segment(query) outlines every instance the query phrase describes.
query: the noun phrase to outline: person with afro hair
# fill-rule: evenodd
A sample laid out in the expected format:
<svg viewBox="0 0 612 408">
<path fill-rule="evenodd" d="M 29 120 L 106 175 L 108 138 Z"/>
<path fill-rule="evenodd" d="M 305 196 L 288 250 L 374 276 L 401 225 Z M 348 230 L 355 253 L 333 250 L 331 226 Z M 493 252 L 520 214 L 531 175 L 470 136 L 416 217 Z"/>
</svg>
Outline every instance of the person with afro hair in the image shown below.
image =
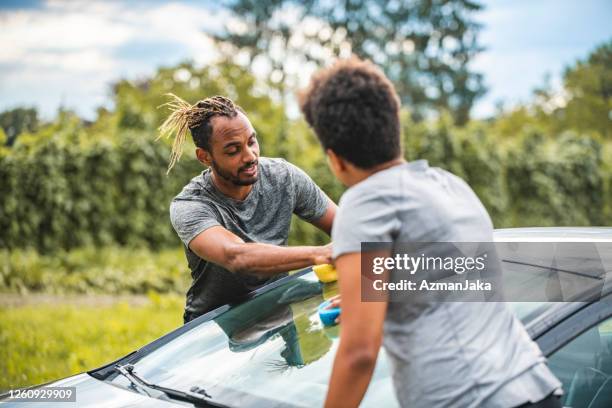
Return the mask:
<svg viewBox="0 0 612 408">
<path fill-rule="evenodd" d="M 326 407 L 355 407 L 359 405 L 369 385 L 380 348 L 383 343 L 391 362 L 393 382 L 397 399 L 402 407 L 560 407 L 561 382 L 550 372 L 539 348 L 503 302 L 469 301 L 441 301 L 426 294 L 399 296 L 389 291 L 378 294 L 378 298 L 367 298 L 367 271 L 361 268 L 374 256 L 393 257 L 402 244 L 492 243 L 493 225 L 486 210 L 474 192 L 462 179 L 442 169 L 429 166 L 426 160 L 405 162 L 401 149 L 400 102 L 392 84 L 377 66 L 352 57 L 314 74 L 309 87 L 299 95 L 301 110 L 325 150 L 332 172 L 348 188 L 341 198 L 332 229 L 332 257 L 338 273 L 340 297 L 335 299 L 331 307 L 341 305 L 339 342 L 326 399 Z M 389 269 L 379 276 L 396 283 L 403 275 L 396 269 Z M 370 252 L 364 243 L 380 244 Z"/>
</svg>

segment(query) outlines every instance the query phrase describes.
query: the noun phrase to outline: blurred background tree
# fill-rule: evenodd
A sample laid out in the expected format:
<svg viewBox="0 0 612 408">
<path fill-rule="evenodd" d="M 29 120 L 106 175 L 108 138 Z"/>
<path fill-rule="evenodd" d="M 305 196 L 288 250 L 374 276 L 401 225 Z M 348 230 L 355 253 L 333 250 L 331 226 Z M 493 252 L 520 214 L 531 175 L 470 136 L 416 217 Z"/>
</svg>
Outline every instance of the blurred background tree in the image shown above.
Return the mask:
<svg viewBox="0 0 612 408">
<path fill-rule="evenodd" d="M 417 121 L 442 109 L 449 110 L 458 126 L 467 123 L 473 102 L 485 92 L 481 74 L 471 71 L 469 64 L 476 54 L 482 50 L 477 41 L 480 26 L 471 16 L 482 8 L 479 3 L 467 0 L 440 1 L 424 0 L 413 1 L 357 0 L 334 2 L 315 0 L 300 1 L 284 0 L 227 0 L 222 3 L 231 11 L 233 17 L 226 26 L 225 32 L 215 35 L 221 50 L 254 68 L 258 66 L 267 71 L 273 86 L 283 94 L 286 89 L 295 89 L 296 81 L 295 72 L 306 66 L 318 66 L 335 56 L 347 56 L 352 53 L 362 58 L 370 59 L 381 67 L 394 84 L 403 102 L 412 107 L 411 113 Z"/>
<path fill-rule="evenodd" d="M 14 109 L 8 110 L 0 113 L 0 126 L 5 136 L 3 145 L 12 146 L 14 143 L 17 136 L 22 133 L 27 132 L 33 132 L 37 130 L 39 121 L 37 110 L 34 108 L 29 108 L 19 107 Z"/>
<path fill-rule="evenodd" d="M 578 61 L 575 66 L 567 68 L 564 75 L 564 86 L 569 98 L 567 104 L 561 111 L 566 126 L 581 132 L 593 132 L 611 140 L 612 137 L 612 40 L 594 50 L 586 60 Z"/>
<path fill-rule="evenodd" d="M 262 91 L 268 85 L 242 65 L 227 61 L 198 68 L 189 62 L 161 68 L 151 77 L 137 81 L 119 80 L 112 86 L 115 109 L 99 109 L 96 121 L 86 122 L 70 111 L 61 110 L 53 122 L 37 124 L 36 131 L 24 125 L 12 146 L 0 150 L 0 248 L 32 248 L 45 253 L 82 247 L 115 245 L 136 247 L 171 248 L 181 244 L 170 226 L 167 210 L 170 200 L 203 167 L 195 160 L 192 143 L 186 147 L 184 157 L 169 176 L 165 174 L 170 141 L 155 142 L 157 127 L 168 113 L 160 107 L 167 99 L 164 93 L 173 92 L 194 103 L 204 95 L 225 94 L 236 100 L 246 111 L 259 135 L 263 155 L 281 156 L 303 168 L 334 200 L 338 200 L 344 189 L 329 172 L 324 155 L 313 134 L 302 119 L 290 119 L 285 106 Z M 536 92 L 532 103 L 499 113 L 491 120 L 472 120 L 460 127 L 456 125 L 452 112 L 442 110 L 438 117 L 416 121 L 411 109 L 405 109 L 402 114 L 405 157 L 409 160 L 423 158 L 466 179 L 489 210 L 497 227 L 540 225 L 605 225 L 611 222 L 611 184 L 609 122 L 602 109 L 581 109 L 583 103 L 597 106 L 610 101 L 605 92 L 578 92 L 573 77 L 577 71 L 585 84 L 604 84 L 610 73 L 610 66 L 602 63 L 587 64 L 581 61 L 566 70 L 565 88 L 555 94 L 549 89 L 545 101 L 541 89 Z M 324 243 L 327 238 L 311 226 L 295 219 L 290 238 L 291 244 Z M 587 60 L 597 62 L 608 47 L 598 47 Z M 546 105 L 561 94 L 565 104 L 551 109 Z"/>
</svg>

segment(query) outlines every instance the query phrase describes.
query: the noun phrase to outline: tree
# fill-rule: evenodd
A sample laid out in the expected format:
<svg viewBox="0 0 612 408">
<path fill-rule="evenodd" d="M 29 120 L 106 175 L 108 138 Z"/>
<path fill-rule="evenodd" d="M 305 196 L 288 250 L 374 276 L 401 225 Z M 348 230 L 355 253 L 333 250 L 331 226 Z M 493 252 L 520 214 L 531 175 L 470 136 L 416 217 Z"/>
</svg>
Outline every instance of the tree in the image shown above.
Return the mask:
<svg viewBox="0 0 612 408">
<path fill-rule="evenodd" d="M 38 119 L 38 114 L 36 108 L 27 108 L 19 107 L 14 109 L 5 111 L 0 114 L 0 127 L 3 129 L 6 136 L 6 145 L 11 146 L 13 145 L 18 135 L 24 132 L 33 132 L 37 130 L 39 124 Z"/>
<path fill-rule="evenodd" d="M 320 65 L 335 56 L 346 56 L 352 53 L 371 60 L 381 66 L 397 88 L 403 103 L 409 104 L 415 118 L 422 118 L 435 109 L 445 108 L 451 111 L 457 124 L 467 123 L 470 110 L 475 100 L 485 92 L 481 75 L 469 70 L 469 62 L 482 49 L 476 41 L 480 25 L 471 19 L 471 14 L 481 9 L 481 4 L 467 0 L 418 0 L 414 1 L 354 0 L 335 2 L 320 0 L 295 1 L 291 0 L 226 0 L 224 5 L 233 15 L 224 32 L 215 36 L 227 53 L 244 58 L 250 67 L 266 67 L 271 81 L 282 92 L 298 83 L 290 72 L 310 67 L 313 63 Z"/>
<path fill-rule="evenodd" d="M 579 60 L 573 65 L 566 68 L 563 75 L 563 88 L 559 90 L 551 86 L 550 75 L 546 76 L 543 84 L 534 90 L 534 100 L 529 106 L 518 106 L 511 114 L 521 111 L 527 114 L 519 118 L 514 118 L 513 122 L 523 127 L 528 126 L 534 126 L 551 135 L 559 135 L 568 130 L 574 130 L 580 133 L 592 133 L 608 139 L 612 138 L 611 124 L 612 120 L 612 40 L 594 49 L 585 59 Z M 512 115 L 505 114 L 498 116 L 506 121 Z"/>
<path fill-rule="evenodd" d="M 231 98 L 245 110 L 256 129 L 270 146 L 276 145 L 275 134 L 283 113 L 282 107 L 276 104 L 267 96 L 257 92 L 257 85 L 255 77 L 243 67 L 225 61 L 220 63 L 203 67 L 196 67 L 188 61 L 177 66 L 160 68 L 154 76 L 138 81 L 120 80 L 113 85 L 113 94 L 117 126 L 121 129 L 144 130 L 153 134 L 157 134 L 157 127 L 164 121 L 168 114 L 168 110 L 158 108 L 170 99 L 165 94 L 174 93 L 192 104 L 209 96 L 221 94 Z M 109 114 L 101 110 L 99 121 Z M 113 122 L 107 118 L 103 123 Z"/>
<path fill-rule="evenodd" d="M 566 122 L 569 126 L 581 131 L 595 131 L 607 138 L 612 138 L 611 124 L 612 120 L 612 40 L 595 49 L 586 60 L 578 61 L 575 66 L 566 69 L 564 76 L 564 83 L 565 89 L 569 96 L 569 100 L 564 110 Z"/>
</svg>

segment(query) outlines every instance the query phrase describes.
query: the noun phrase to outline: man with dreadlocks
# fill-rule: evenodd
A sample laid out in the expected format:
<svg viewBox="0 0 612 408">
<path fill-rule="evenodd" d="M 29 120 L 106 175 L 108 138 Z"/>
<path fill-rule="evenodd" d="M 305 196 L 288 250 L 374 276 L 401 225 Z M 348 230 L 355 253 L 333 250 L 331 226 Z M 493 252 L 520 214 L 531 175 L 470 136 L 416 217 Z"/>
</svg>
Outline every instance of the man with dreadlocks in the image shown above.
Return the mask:
<svg viewBox="0 0 612 408">
<path fill-rule="evenodd" d="M 292 214 L 294 213 L 329 234 L 337 207 L 302 170 L 282 159 L 260 157 L 256 134 L 244 111 L 225 96 L 213 96 L 191 105 L 173 94 L 172 101 L 166 104 L 173 112 L 160 128 L 160 137 L 175 135 L 168 172 L 181 157 L 183 143 L 189 130 L 195 143 L 197 159 L 208 168 L 189 182 L 171 203 L 170 214 L 172 225 L 183 242 L 193 281 L 188 291 L 184 316 L 185 323 L 221 305 L 232 302 L 250 291 L 286 274 L 290 270 L 330 261 L 331 246 L 286 246 Z"/>
</svg>

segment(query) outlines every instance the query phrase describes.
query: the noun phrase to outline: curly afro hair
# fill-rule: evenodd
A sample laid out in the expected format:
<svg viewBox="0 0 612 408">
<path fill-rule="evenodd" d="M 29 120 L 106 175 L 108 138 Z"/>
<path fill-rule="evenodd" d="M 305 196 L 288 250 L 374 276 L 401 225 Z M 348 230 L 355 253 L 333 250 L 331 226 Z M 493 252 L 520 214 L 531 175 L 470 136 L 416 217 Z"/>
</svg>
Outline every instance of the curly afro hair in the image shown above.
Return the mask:
<svg viewBox="0 0 612 408">
<path fill-rule="evenodd" d="M 380 69 L 370 62 L 354 58 L 340 60 L 329 68 L 320 71 L 314 75 L 308 88 L 299 94 L 300 107 L 308 123 L 314 130 L 324 149 L 331 149 L 336 154 L 362 169 L 368 169 L 401 156 L 402 152 L 400 140 L 400 123 L 399 118 L 400 102 L 393 86 Z"/>
</svg>

